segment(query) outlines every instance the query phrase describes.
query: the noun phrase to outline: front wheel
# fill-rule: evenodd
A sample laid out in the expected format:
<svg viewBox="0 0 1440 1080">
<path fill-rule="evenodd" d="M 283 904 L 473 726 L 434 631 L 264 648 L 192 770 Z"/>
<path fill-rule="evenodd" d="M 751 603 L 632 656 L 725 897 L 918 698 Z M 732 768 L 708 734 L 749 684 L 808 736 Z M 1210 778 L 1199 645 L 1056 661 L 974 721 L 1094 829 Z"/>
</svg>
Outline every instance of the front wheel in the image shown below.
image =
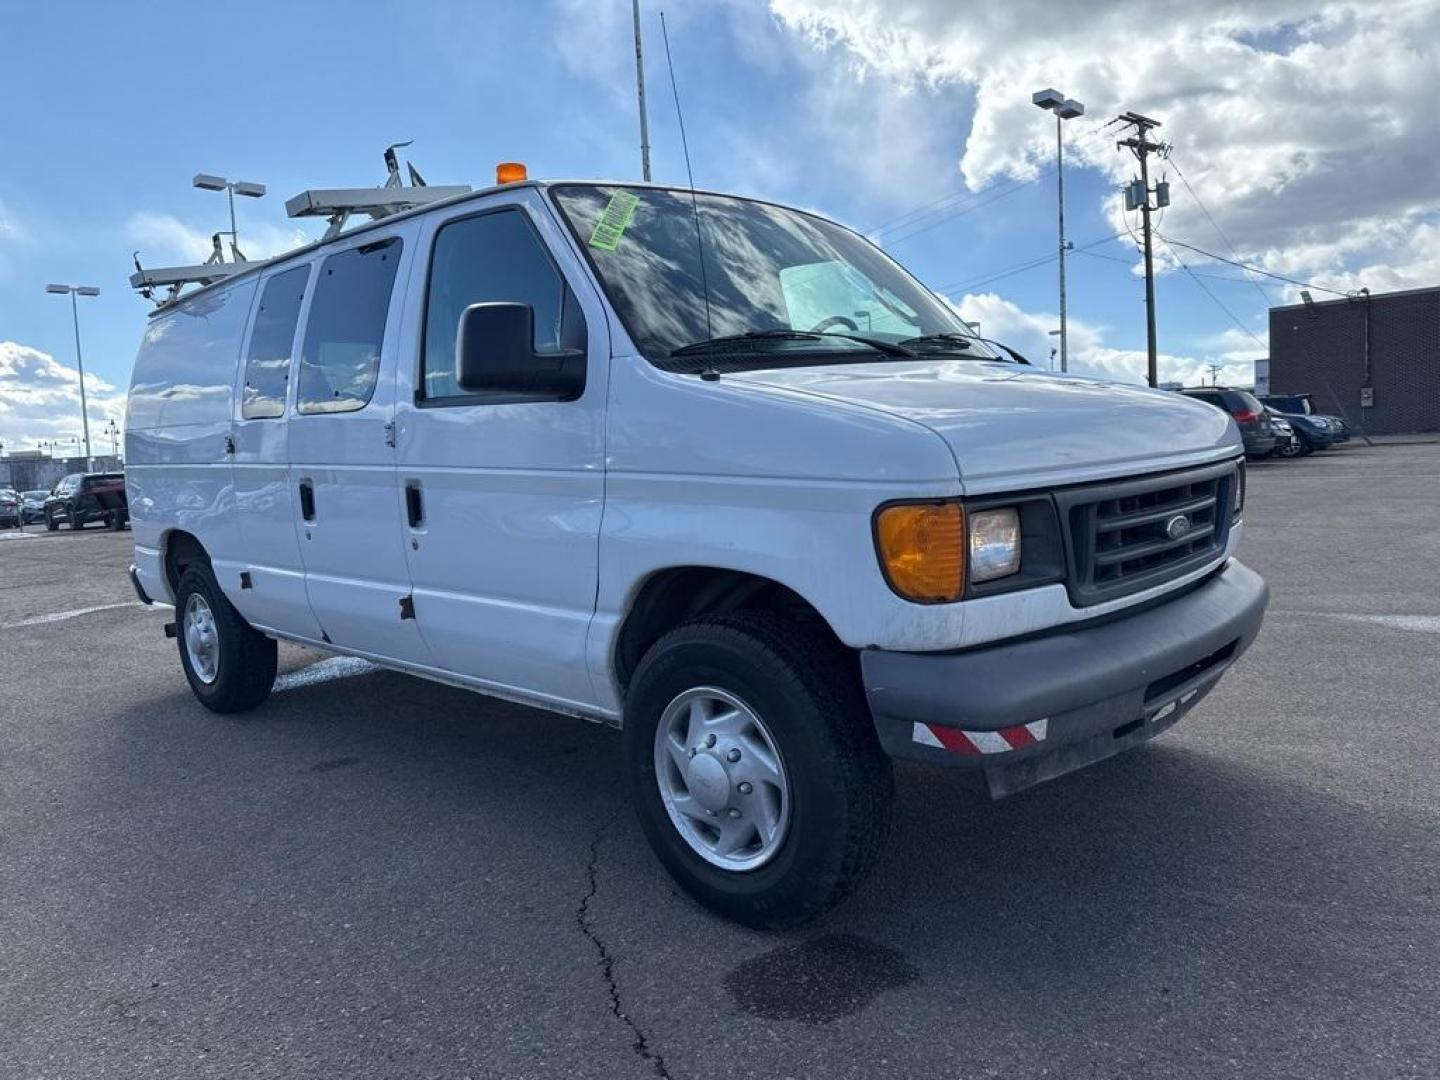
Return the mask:
<svg viewBox="0 0 1440 1080">
<path fill-rule="evenodd" d="M 1278 448 L 1276 452 L 1277 456 L 1284 458 L 1294 458 L 1307 455 L 1311 452 L 1309 444 L 1297 436 Z"/>
<path fill-rule="evenodd" d="M 270 694 L 276 676 L 278 653 L 276 642 L 248 625 L 224 596 L 208 567 L 200 563 L 185 570 L 176 589 L 177 638 L 182 666 L 195 696 L 206 708 L 224 715 L 249 710 L 261 704 Z"/>
<path fill-rule="evenodd" d="M 892 768 L 877 739 L 853 658 L 823 631 L 767 612 L 743 612 L 689 622 L 666 635 L 646 653 L 630 686 L 623 733 L 628 783 L 640 824 L 662 864 L 685 890 L 710 909 L 749 926 L 778 929 L 811 921 L 842 900 L 863 881 L 882 851 L 889 827 L 893 797 Z"/>
<path fill-rule="evenodd" d="M 45 514 L 45 524 L 47 531 L 51 532 L 58 531 L 59 523 L 48 510 Z"/>
</svg>

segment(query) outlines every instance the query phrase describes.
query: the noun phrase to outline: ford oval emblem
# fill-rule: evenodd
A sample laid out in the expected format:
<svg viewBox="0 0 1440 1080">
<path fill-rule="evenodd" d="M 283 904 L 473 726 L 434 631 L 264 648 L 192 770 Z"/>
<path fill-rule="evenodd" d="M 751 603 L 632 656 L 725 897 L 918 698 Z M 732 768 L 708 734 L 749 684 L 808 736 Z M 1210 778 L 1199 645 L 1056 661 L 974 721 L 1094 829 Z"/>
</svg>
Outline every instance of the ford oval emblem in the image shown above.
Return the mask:
<svg viewBox="0 0 1440 1080">
<path fill-rule="evenodd" d="M 1164 526 L 1166 536 L 1173 540 L 1178 540 L 1189 532 L 1191 528 L 1191 522 L 1186 514 L 1178 514 L 1168 519 Z"/>
</svg>

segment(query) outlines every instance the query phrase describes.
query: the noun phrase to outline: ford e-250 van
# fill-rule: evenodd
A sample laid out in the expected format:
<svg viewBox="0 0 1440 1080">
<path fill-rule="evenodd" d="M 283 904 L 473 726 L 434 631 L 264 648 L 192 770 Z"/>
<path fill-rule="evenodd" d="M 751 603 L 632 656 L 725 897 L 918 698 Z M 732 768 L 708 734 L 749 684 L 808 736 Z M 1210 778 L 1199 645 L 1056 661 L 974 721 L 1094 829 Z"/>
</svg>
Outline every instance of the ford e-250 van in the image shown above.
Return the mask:
<svg viewBox="0 0 1440 1080">
<path fill-rule="evenodd" d="M 889 825 L 894 757 L 964 769 L 997 797 L 1136 747 L 1192 710 L 1255 638 L 1268 596 L 1264 581 L 1236 560 L 1245 490 L 1241 437 L 1225 412 L 1168 392 L 1044 374 L 995 351 L 947 306 L 863 237 L 816 215 L 746 198 L 630 184 L 525 181 L 393 215 L 191 293 L 154 314 L 137 357 L 127 411 L 127 473 L 139 595 L 175 604 L 180 662 L 198 700 L 221 714 L 259 706 L 276 677 L 276 639 L 293 640 L 496 696 L 621 726 L 630 797 L 645 833 L 667 870 L 701 903 L 752 926 L 788 926 L 819 914 L 858 884 L 876 861 Z"/>
</svg>

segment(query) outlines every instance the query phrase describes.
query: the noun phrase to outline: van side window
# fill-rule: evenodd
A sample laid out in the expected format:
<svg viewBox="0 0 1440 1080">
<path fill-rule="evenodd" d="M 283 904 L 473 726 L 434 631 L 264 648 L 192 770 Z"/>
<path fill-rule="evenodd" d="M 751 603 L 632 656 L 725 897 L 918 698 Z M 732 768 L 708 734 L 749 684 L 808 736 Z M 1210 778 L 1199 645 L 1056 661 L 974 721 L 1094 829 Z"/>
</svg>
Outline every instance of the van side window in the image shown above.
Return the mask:
<svg viewBox="0 0 1440 1080">
<path fill-rule="evenodd" d="M 508 209 L 453 221 L 439 229 L 432 248 L 423 344 L 421 397 L 428 399 L 483 396 L 461 390 L 456 379 L 455 348 L 461 314 L 472 304 L 490 301 L 509 301 L 530 304 L 534 314 L 534 343 L 537 353 L 564 348 L 585 348 L 585 328 L 579 307 L 537 233 L 520 210 Z"/>
<path fill-rule="evenodd" d="M 322 262 L 306 325 L 297 392 L 297 411 L 308 414 L 346 412 L 361 409 L 370 401 L 376 384 L 387 318 L 402 245 L 397 237 L 331 255 Z"/>
<path fill-rule="evenodd" d="M 277 275 L 269 280 L 262 294 L 247 355 L 241 414 L 243 419 L 278 418 L 284 415 L 292 349 L 309 271 L 309 266 L 300 266 Z"/>
</svg>

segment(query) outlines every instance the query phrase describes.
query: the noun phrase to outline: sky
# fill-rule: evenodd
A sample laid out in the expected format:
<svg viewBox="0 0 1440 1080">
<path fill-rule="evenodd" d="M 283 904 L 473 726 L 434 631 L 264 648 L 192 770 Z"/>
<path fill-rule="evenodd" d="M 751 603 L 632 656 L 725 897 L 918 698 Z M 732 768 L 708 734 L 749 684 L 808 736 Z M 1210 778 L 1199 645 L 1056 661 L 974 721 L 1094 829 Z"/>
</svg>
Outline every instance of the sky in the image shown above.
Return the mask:
<svg viewBox="0 0 1440 1080">
<path fill-rule="evenodd" d="M 1169 159 L 1152 161 L 1173 199 L 1157 227 L 1168 238 L 1327 289 L 1385 291 L 1440 283 L 1440 111 L 1432 105 L 1440 58 L 1440 1 L 1200 0 L 1016 0 L 984 5 L 932 0 L 642 0 L 654 179 L 682 184 L 686 178 L 659 19 L 664 10 L 697 184 L 811 208 L 863 230 L 983 329 L 1046 365 L 1058 320 L 1054 119 L 1029 103 L 1032 92 L 1052 86 L 1085 103 L 1088 114 L 1065 124 L 1070 369 L 1134 382 L 1145 378 L 1145 326 L 1135 215 L 1124 212 L 1119 190 L 1135 171 L 1108 121 L 1127 109 L 1160 119 Z M 237 200 L 241 246 L 251 258 L 273 255 L 317 235 L 315 226 L 285 218 L 284 199 L 308 187 L 380 184 L 384 146 L 411 138 L 406 154 L 431 183 L 490 184 L 497 161 L 523 160 L 534 177 L 639 179 L 638 129 L 630 0 L 369 0 L 228 4 L 0 1 L 0 443 L 5 451 L 76 437 L 81 425 L 70 300 L 44 292 L 46 282 L 99 286 L 102 295 L 78 300 L 93 443 L 100 453 L 107 419 L 122 421 L 125 388 L 150 305 L 127 287 L 134 250 L 148 266 L 201 260 L 228 219 L 224 195 L 190 187 L 197 171 L 267 184 L 265 198 Z M 1157 241 L 1159 347 L 1163 380 L 1251 382 L 1254 358 L 1267 354 L 1267 306 L 1295 301 L 1299 289 Z"/>
</svg>

